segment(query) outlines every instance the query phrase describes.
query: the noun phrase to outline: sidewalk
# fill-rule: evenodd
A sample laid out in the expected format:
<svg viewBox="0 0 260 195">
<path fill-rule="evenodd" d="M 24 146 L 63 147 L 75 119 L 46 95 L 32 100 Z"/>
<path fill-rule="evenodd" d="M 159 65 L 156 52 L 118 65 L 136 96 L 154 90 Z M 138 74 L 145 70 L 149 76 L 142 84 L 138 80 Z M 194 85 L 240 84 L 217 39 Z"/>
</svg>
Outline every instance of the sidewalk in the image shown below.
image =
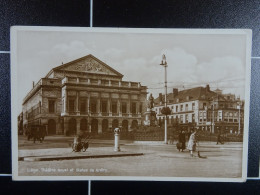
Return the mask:
<svg viewBox="0 0 260 195">
<path fill-rule="evenodd" d="M 18 155 L 18 160 L 21 161 L 43 161 L 62 160 L 83 159 L 90 158 L 100 158 L 115 157 L 132 156 L 136 156 L 143 155 L 143 153 L 138 153 L 126 151 L 122 150 L 124 151 L 115 152 L 113 147 L 101 147 L 97 148 L 89 148 L 84 152 L 72 152 L 72 148 L 58 148 L 44 149 L 24 150 L 19 150 Z"/>
</svg>

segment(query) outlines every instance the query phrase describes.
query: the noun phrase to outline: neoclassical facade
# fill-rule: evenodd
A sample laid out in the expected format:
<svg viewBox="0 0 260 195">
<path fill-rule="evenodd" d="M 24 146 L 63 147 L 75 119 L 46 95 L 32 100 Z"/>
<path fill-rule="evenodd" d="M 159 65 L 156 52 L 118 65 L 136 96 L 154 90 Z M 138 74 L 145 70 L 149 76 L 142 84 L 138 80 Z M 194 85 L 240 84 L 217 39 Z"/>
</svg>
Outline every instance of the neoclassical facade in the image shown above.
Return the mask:
<svg viewBox="0 0 260 195">
<path fill-rule="evenodd" d="M 23 125 L 25 129 L 31 125 L 38 124 L 46 126 L 46 130 L 48 134 L 58 134 L 73 135 L 81 130 L 90 132 L 94 134 L 102 133 L 110 131 L 116 127 L 122 127 L 123 131 L 127 131 L 132 128 L 143 123 L 144 118 L 143 114 L 146 110 L 146 105 L 147 87 L 142 85 L 138 82 L 122 81 L 123 75 L 95 57 L 91 54 L 86 56 L 54 68 L 43 78 L 39 80 L 37 84 L 33 85 L 33 89 L 28 93 L 23 102 Z"/>
</svg>

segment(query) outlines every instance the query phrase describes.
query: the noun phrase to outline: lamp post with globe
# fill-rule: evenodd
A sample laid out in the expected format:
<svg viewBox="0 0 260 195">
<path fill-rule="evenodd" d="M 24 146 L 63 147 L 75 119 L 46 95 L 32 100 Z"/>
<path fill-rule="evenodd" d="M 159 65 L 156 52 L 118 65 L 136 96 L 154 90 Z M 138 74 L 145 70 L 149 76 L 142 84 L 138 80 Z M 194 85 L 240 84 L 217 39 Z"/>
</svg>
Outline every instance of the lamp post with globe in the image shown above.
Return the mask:
<svg viewBox="0 0 260 195">
<path fill-rule="evenodd" d="M 163 53 L 161 64 L 159 64 L 165 68 L 165 110 L 167 107 L 167 66 L 166 57 Z M 165 137 L 164 141 L 166 145 L 167 143 L 167 114 L 165 114 Z"/>
</svg>

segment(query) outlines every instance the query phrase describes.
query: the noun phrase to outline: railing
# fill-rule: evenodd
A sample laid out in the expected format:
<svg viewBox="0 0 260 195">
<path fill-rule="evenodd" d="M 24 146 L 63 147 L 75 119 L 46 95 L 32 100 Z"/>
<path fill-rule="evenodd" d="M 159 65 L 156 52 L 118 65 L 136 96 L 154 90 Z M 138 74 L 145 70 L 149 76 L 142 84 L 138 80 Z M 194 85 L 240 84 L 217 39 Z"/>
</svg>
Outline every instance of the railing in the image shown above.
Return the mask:
<svg viewBox="0 0 260 195">
<path fill-rule="evenodd" d="M 62 84 L 69 83 L 73 83 L 73 84 L 77 83 L 82 84 L 97 85 L 104 86 L 121 87 L 135 88 L 139 88 L 143 90 L 147 89 L 146 88 L 145 86 L 140 86 L 142 85 L 138 82 L 134 82 L 120 81 L 107 80 L 89 79 L 77 77 L 66 77 L 62 79 Z"/>
<path fill-rule="evenodd" d="M 119 113 L 112 113 L 112 116 L 119 116 Z"/>
</svg>

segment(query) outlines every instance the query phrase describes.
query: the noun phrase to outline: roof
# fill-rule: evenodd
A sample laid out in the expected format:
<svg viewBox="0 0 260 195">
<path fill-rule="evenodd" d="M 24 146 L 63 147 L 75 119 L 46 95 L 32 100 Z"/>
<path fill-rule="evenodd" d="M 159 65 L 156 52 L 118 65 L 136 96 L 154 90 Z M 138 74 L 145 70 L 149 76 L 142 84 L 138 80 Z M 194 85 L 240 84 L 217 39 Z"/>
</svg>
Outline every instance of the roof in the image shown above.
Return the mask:
<svg viewBox="0 0 260 195">
<path fill-rule="evenodd" d="M 219 101 L 225 101 L 225 98 L 215 92 L 211 91 L 204 87 L 195 87 L 197 88 L 185 89 L 187 90 L 178 91 L 178 95 L 174 97 L 174 94 L 172 93 L 167 94 L 167 97 L 168 103 L 177 103 L 190 101 L 199 100 L 211 100 L 214 98 L 218 98 Z M 160 102 L 159 97 L 157 97 L 154 101 L 157 106 Z M 164 101 L 165 95 L 162 95 L 162 99 L 164 103 Z"/>
<path fill-rule="evenodd" d="M 69 62 L 56 67 L 50 70 L 46 77 L 47 78 L 55 71 L 68 71 L 79 72 L 94 73 L 99 74 L 112 75 L 117 76 L 121 78 L 123 77 L 123 75 L 108 65 L 97 58 L 91 54 L 85 56 Z"/>
</svg>

